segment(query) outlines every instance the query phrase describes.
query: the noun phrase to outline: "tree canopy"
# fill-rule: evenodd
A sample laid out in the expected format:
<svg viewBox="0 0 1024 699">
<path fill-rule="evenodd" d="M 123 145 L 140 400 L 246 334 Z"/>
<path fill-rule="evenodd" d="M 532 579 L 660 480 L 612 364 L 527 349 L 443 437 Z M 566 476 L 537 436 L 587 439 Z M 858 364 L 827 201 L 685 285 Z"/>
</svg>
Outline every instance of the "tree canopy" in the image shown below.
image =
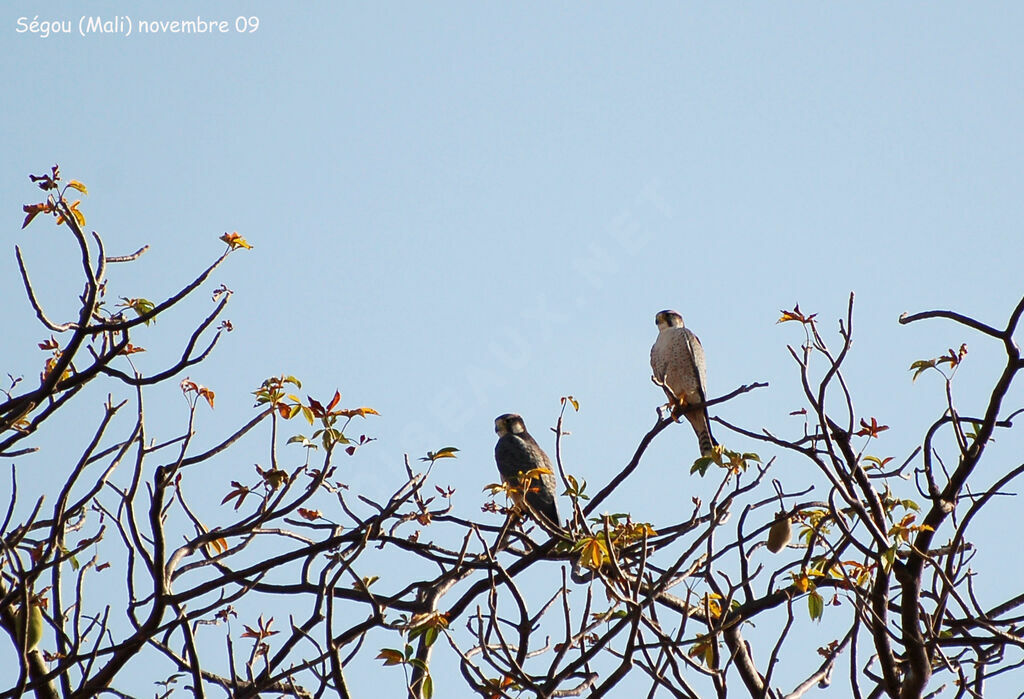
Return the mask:
<svg viewBox="0 0 1024 699">
<path fill-rule="evenodd" d="M 0 455 L 14 464 L 0 534 L 0 624 L 7 633 L 3 697 L 132 695 L 125 678 L 133 666 L 158 679 L 158 696 L 356 696 L 367 692 L 346 682 L 346 667 L 355 662 L 376 662 L 382 673 L 402 673 L 409 696 L 476 694 L 487 697 L 605 696 L 626 685 L 659 697 L 801 697 L 831 686 L 857 697 L 981 696 L 994 678 L 1021 672 L 1020 589 L 1014 580 L 970 569 L 976 551 L 1002 544 L 976 534 L 979 515 L 1006 496 L 1024 466 L 986 460 L 987 448 L 1019 412 L 1004 402 L 1023 364 L 1015 337 L 1024 307 L 1022 298 L 1004 322 L 992 324 L 949 309 L 906 314 L 899 323 L 952 322 L 967 337 L 1000 345 L 1006 359 L 982 406 L 966 410 L 957 402 L 957 371 L 969 357 L 966 343 L 912 363 L 911 379 L 941 382 L 945 400 L 920 407 L 932 420 L 909 454 L 885 455 L 874 449 L 885 418 L 859 413 L 844 368 L 854 350 L 854 296 L 833 334 L 815 314 L 793 307 L 777 319 L 793 329 L 793 379 L 802 389 L 801 430 L 786 435 L 713 417 L 721 444 L 678 476 L 716 482 L 711 500 L 692 499 L 677 521 L 649 522 L 601 508 L 625 480 L 638 478 L 649 445 L 682 417 L 660 412 L 625 464 L 606 482 L 587 482 L 563 456 L 562 442 L 581 405 L 572 395 L 560 398 L 552 460 L 565 520 L 556 526 L 517 506 L 513 483 L 486 483 L 490 498 L 476 517 L 436 475 L 440 464 L 460 456 L 453 445 L 405 458 L 385 500 L 350 490 L 339 477 L 339 462 L 373 446 L 373 407 L 344 405 L 339 391 L 314 399 L 293 375 L 254 379 L 255 416 L 242 416 L 210 446 L 196 447 L 197 421 L 216 405 L 215 391 L 187 376 L 233 328 L 223 314 L 233 294 L 225 285 L 209 290 L 210 277 L 229 257 L 253 247 L 238 233 L 223 234 L 224 252 L 165 300 L 120 297 L 108 285 L 108 266 L 132 263 L 146 252 L 110 256 L 100 235 L 88 233 L 80 199 L 88 188 L 53 169 L 31 177 L 44 199 L 25 205 L 24 227 L 53 219 L 80 259 L 81 294 L 71 320 L 49 315 L 20 246 L 15 252 L 28 302 L 42 327 L 40 376 L 10 376 L 0 408 Z M 173 312 L 203 288 L 213 305 L 180 339 L 175 361 L 149 374 L 136 370 L 134 332 Z M 188 402 L 188 418 L 172 439 L 154 440 L 146 403 L 155 388 L 175 383 Z M 68 457 L 52 418 L 71 409 L 92 422 L 93 436 L 81 452 Z M 265 440 L 267 462 L 251 470 L 233 461 L 233 450 L 243 437 Z M 686 410 L 710 409 L 768 386 L 756 378 Z M 37 452 L 54 454 L 46 474 L 19 472 L 17 459 Z M 75 399 L 97 386 L 108 398 L 94 414 Z M 830 640 L 810 654 L 803 639 L 809 629 L 826 629 Z M 224 490 L 217 509 L 196 506 L 196 491 Z M 776 680 L 780 667 L 796 668 L 803 681 L 782 688 Z M 778 470 L 781 458 L 805 471 Z"/>
</svg>

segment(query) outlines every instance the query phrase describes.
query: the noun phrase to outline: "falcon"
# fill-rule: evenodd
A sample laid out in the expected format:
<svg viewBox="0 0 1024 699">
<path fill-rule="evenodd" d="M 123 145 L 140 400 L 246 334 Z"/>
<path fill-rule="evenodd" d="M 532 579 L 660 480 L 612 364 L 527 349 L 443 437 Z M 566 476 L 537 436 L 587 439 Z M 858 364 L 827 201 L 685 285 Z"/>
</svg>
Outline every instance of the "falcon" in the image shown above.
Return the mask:
<svg viewBox="0 0 1024 699">
<path fill-rule="evenodd" d="M 656 324 L 659 329 L 659 334 L 651 350 L 651 364 L 654 382 L 662 387 L 668 397 L 673 417 L 678 418 L 682 408 L 691 405 L 705 402 L 707 398 L 707 383 L 704 351 L 698 338 L 692 331 L 685 327 L 682 316 L 675 310 L 663 310 L 656 315 Z M 703 407 L 699 410 L 683 413 L 695 431 L 702 456 L 708 456 L 717 443 L 711 433 L 707 409 Z"/>
<path fill-rule="evenodd" d="M 556 527 L 559 523 L 556 500 L 556 485 L 553 468 L 550 459 L 528 432 L 521 416 L 517 414 L 504 414 L 495 419 L 495 430 L 499 437 L 495 449 L 495 460 L 503 482 L 514 488 L 513 498 L 516 504 L 535 515 L 540 514 Z M 534 469 L 546 469 L 547 472 L 530 478 L 528 483 L 523 483 L 522 475 Z M 527 507 L 523 507 L 524 492 Z"/>
</svg>

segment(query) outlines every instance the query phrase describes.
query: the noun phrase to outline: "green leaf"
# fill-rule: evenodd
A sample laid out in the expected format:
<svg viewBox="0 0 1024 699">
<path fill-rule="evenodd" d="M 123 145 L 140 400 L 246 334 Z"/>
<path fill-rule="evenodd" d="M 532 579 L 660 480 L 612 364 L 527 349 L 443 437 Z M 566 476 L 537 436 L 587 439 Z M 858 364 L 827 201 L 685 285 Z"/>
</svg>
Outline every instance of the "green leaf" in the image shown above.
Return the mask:
<svg viewBox="0 0 1024 699">
<path fill-rule="evenodd" d="M 581 485 L 572 474 L 567 474 L 568 485 L 563 495 L 580 499 L 581 500 L 587 500 L 591 499 L 588 495 L 584 494 L 588 483 L 584 480 Z"/>
<path fill-rule="evenodd" d="M 867 465 L 862 464 L 863 468 L 868 469 L 874 468 L 881 469 L 885 467 L 889 462 L 893 460 L 893 457 L 879 458 L 871 455 L 867 455 L 863 458 Z"/>
<path fill-rule="evenodd" d="M 933 358 L 932 360 L 919 360 L 912 363 L 910 370 L 915 372 L 912 378 L 912 382 L 915 381 L 918 376 L 929 368 L 932 368 L 936 366 L 936 362 Z"/>
<path fill-rule="evenodd" d="M 305 447 L 315 449 L 319 447 L 313 442 L 309 440 L 305 435 L 297 434 L 290 438 L 289 438 L 287 442 L 288 444 L 297 443 Z"/>
<path fill-rule="evenodd" d="M 351 442 L 342 432 L 332 427 L 317 430 L 313 435 L 313 439 L 320 438 L 325 450 L 329 450 L 334 446 L 338 444 L 350 444 Z"/>
<path fill-rule="evenodd" d="M 376 657 L 384 661 L 384 666 L 389 666 L 400 665 L 404 663 L 405 659 L 401 651 L 384 647 Z"/>
<path fill-rule="evenodd" d="M 73 570 L 78 570 L 80 566 L 75 556 L 71 555 L 68 559 L 72 566 Z M 59 546 L 59 549 L 62 554 L 68 554 L 69 550 L 63 546 Z"/>
<path fill-rule="evenodd" d="M 422 686 L 422 691 L 421 693 L 424 699 L 432 699 L 433 693 L 433 684 L 431 675 L 427 674 L 423 679 Z"/>
<path fill-rule="evenodd" d="M 888 573 L 890 571 L 895 559 L 897 550 L 895 545 L 881 554 L 881 559 L 883 570 Z"/>
<path fill-rule="evenodd" d="M 698 473 L 703 477 L 711 464 L 713 463 L 713 459 L 710 457 L 701 457 L 696 460 L 691 467 L 689 474 Z"/>
<path fill-rule="evenodd" d="M 436 640 L 438 636 L 439 632 L 437 626 L 431 626 L 426 629 L 424 636 L 424 641 L 427 647 L 430 647 Z"/>
<path fill-rule="evenodd" d="M 823 614 L 824 602 L 823 598 L 816 590 L 808 594 L 808 608 L 811 619 L 817 621 L 821 619 Z"/>
<path fill-rule="evenodd" d="M 147 299 L 143 298 L 130 298 L 122 297 L 123 302 L 118 306 L 130 308 L 140 317 L 151 311 L 155 308 L 155 304 Z M 151 323 L 153 319 L 151 318 L 145 321 L 146 326 Z"/>
</svg>

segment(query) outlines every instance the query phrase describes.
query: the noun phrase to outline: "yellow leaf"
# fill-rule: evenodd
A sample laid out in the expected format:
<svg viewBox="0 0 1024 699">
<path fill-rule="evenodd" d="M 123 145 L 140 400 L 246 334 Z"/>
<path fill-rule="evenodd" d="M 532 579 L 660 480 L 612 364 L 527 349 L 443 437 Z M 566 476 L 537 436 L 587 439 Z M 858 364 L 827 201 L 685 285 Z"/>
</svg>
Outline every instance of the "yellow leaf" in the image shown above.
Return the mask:
<svg viewBox="0 0 1024 699">
<path fill-rule="evenodd" d="M 354 416 L 364 417 L 367 415 L 379 415 L 379 412 L 372 408 L 368 407 L 360 407 L 355 409 L 345 409 L 337 411 L 337 414 L 343 417 L 356 417 Z"/>
<path fill-rule="evenodd" d="M 86 222 L 84 215 L 77 209 L 81 200 L 77 200 L 68 206 L 68 207 L 72 215 L 80 227 L 84 227 Z M 66 220 L 62 214 L 58 214 L 56 221 L 56 225 L 61 225 Z"/>
<path fill-rule="evenodd" d="M 444 628 L 448 628 L 449 623 L 448 614 L 443 612 L 435 611 L 417 614 L 411 618 L 407 628 L 411 629 L 415 629 L 423 627 Z"/>
<path fill-rule="evenodd" d="M 212 390 L 205 387 L 200 387 L 198 392 L 200 396 L 204 398 L 208 403 L 212 410 L 214 406 L 214 400 L 215 394 Z"/>
<path fill-rule="evenodd" d="M 379 576 L 365 576 L 357 581 L 354 585 L 355 588 L 360 589 L 367 590 L 369 587 L 371 585 L 379 579 Z"/>
<path fill-rule="evenodd" d="M 715 643 L 711 637 L 704 636 L 697 638 L 693 646 L 687 651 L 687 655 L 692 658 L 701 662 L 707 666 L 711 666 L 714 660 Z"/>
<path fill-rule="evenodd" d="M 219 238 L 224 242 L 233 250 L 239 248 L 252 249 L 252 245 L 250 244 L 236 232 L 226 233 Z"/>
<path fill-rule="evenodd" d="M 604 542 L 596 538 L 585 539 L 579 547 L 581 554 L 581 563 L 588 568 L 595 570 L 599 569 L 604 562 L 608 557 L 607 549 Z"/>
<path fill-rule="evenodd" d="M 799 304 L 796 304 L 793 310 L 780 310 L 781 316 L 777 322 L 780 323 L 791 321 L 795 321 L 803 323 L 810 323 L 816 316 L 816 314 L 806 315 L 800 311 Z"/>
<path fill-rule="evenodd" d="M 224 552 L 228 550 L 228 544 L 225 538 L 221 537 L 222 538 L 215 539 L 207 543 L 205 547 L 208 554 L 212 557 Z"/>
<path fill-rule="evenodd" d="M 86 185 L 79 181 L 75 180 L 71 180 L 68 184 L 69 187 L 73 188 L 82 193 L 88 196 L 88 191 Z"/>
<path fill-rule="evenodd" d="M 545 467 L 537 467 L 524 472 L 519 473 L 522 480 L 530 480 L 538 478 L 544 474 L 552 474 L 551 470 Z"/>
<path fill-rule="evenodd" d="M 483 492 L 488 492 L 492 495 L 502 492 L 509 492 L 515 489 L 504 483 L 492 483 L 487 485 L 483 488 Z"/>
<path fill-rule="evenodd" d="M 426 457 L 421 457 L 419 461 L 428 461 L 433 462 L 442 458 L 456 458 L 456 453 L 460 449 L 453 447 L 445 447 L 435 452 L 432 451 L 428 451 Z"/>
</svg>

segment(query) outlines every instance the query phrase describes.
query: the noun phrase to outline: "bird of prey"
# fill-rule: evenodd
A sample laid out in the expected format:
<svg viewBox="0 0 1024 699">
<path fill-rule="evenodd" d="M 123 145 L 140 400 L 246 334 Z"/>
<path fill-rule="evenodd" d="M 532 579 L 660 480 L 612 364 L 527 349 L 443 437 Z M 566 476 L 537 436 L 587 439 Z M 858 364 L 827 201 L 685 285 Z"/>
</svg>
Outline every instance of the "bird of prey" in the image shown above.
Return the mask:
<svg viewBox="0 0 1024 699">
<path fill-rule="evenodd" d="M 704 351 L 697 336 L 685 326 L 681 315 L 675 310 L 663 310 L 656 315 L 656 324 L 659 329 L 659 334 L 651 350 L 651 364 L 654 382 L 661 386 L 668 397 L 673 416 L 678 419 L 680 408 L 707 401 L 707 383 Z M 696 432 L 702 456 L 708 456 L 717 443 L 711 433 L 707 409 L 683 413 Z"/>
<path fill-rule="evenodd" d="M 558 526 L 560 521 L 558 516 L 556 500 L 556 485 L 553 468 L 550 459 L 528 432 L 521 416 L 517 414 L 504 414 L 495 419 L 495 430 L 499 437 L 495 449 L 495 460 L 503 482 L 515 488 L 513 497 L 517 504 L 522 508 L 524 495 L 528 509 L 545 517 L 552 526 Z M 535 469 L 546 469 L 547 473 L 537 474 L 524 483 L 521 476 Z"/>
</svg>

